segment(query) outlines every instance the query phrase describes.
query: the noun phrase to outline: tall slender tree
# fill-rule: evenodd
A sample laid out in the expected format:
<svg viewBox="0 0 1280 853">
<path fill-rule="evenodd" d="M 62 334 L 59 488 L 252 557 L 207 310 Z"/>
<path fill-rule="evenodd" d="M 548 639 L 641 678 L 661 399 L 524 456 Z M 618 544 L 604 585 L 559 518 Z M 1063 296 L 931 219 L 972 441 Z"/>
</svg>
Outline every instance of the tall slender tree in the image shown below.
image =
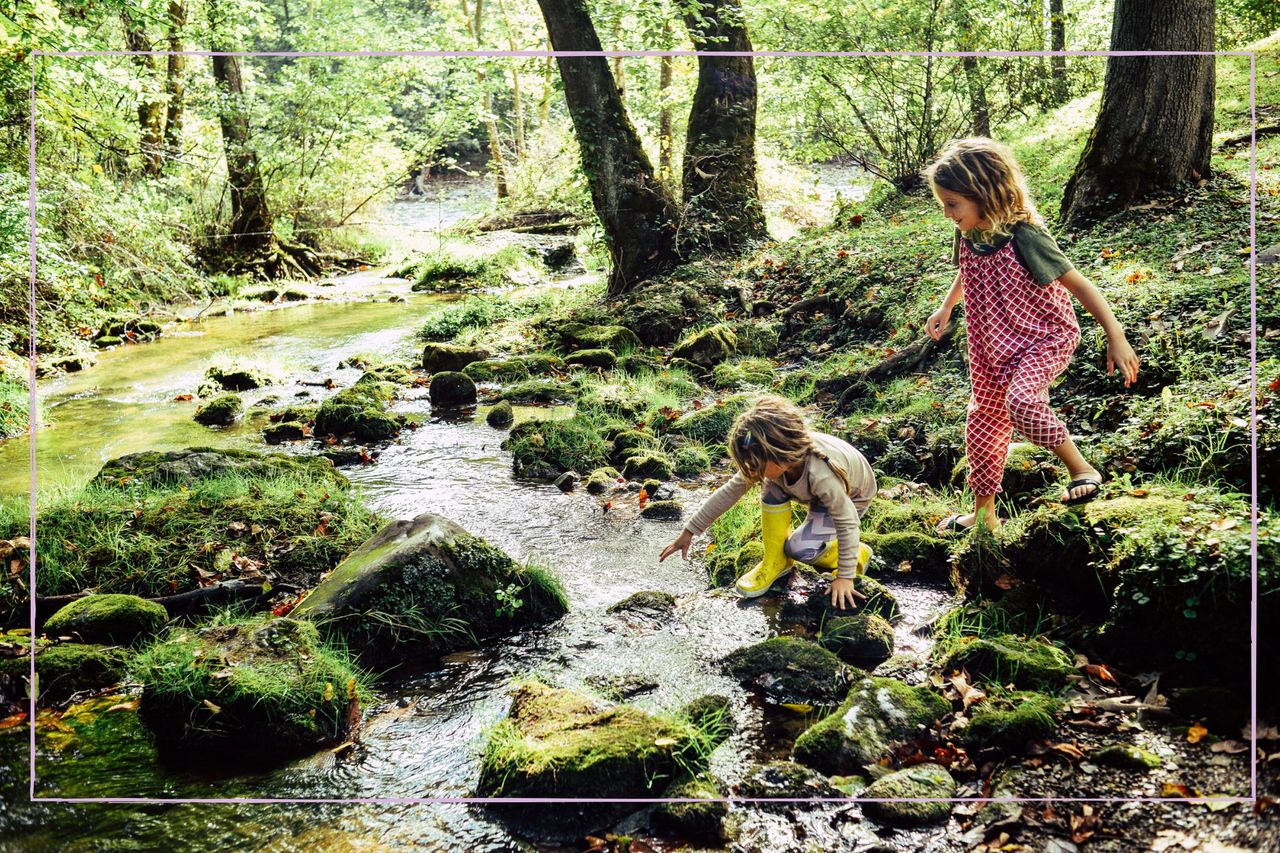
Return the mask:
<svg viewBox="0 0 1280 853">
<path fill-rule="evenodd" d="M 624 107 L 605 56 L 559 57 L 557 62 L 580 153 L 581 163 L 591 191 L 593 206 L 603 226 L 611 262 L 607 291 L 612 295 L 626 292 L 647 278 L 675 264 L 679 259 L 676 243 L 677 206 L 657 177 Z M 538 0 L 554 50 L 601 52 L 600 41 L 583 0 Z"/>
<path fill-rule="evenodd" d="M 166 96 L 166 116 L 163 142 L 166 155 L 171 158 L 181 153 L 181 144 L 185 91 L 185 57 L 181 52 L 183 48 L 182 34 L 186 24 L 186 12 L 183 0 L 171 0 L 168 4 L 168 29 L 167 33 L 168 49 L 165 92 Z"/>
<path fill-rule="evenodd" d="M 508 197 L 509 193 L 505 163 L 497 121 L 493 109 L 493 97 L 484 64 L 477 59 L 475 77 L 483 93 L 482 110 L 482 121 L 486 129 L 490 158 L 495 174 L 495 191 L 499 199 Z M 462 13 L 477 48 L 483 48 L 483 0 L 475 0 L 474 10 L 469 6 L 467 0 L 461 0 Z"/>
<path fill-rule="evenodd" d="M 1124 209 L 1131 202 L 1152 191 L 1171 188 L 1188 179 L 1198 179 L 1209 174 L 1214 110 L 1214 56 L 1205 55 L 1109 57 L 1100 112 L 1075 172 L 1065 188 L 1061 211 L 1065 222 L 1078 223 Z M 1116 0 L 1111 47 L 1118 51 L 1214 51 L 1215 0 Z"/>
<path fill-rule="evenodd" d="M 729 52 L 750 52 L 752 47 L 738 0 L 703 0 L 699 13 L 687 12 L 684 21 L 697 50 L 711 52 L 700 54 L 698 80 L 687 128 L 683 168 L 684 231 L 693 243 L 726 250 L 739 250 L 751 241 L 768 238 L 757 186 L 755 144 L 757 88 L 752 56 L 716 55 Z"/>
<path fill-rule="evenodd" d="M 157 177 L 163 172 L 164 152 L 162 147 L 165 106 L 163 99 L 157 96 L 156 65 L 154 56 L 147 52 L 152 50 L 152 44 L 142 23 L 127 5 L 122 7 L 120 13 L 125 35 L 126 49 L 135 52 L 132 59 L 139 72 L 142 94 L 138 105 L 139 145 L 145 175 Z"/>
<path fill-rule="evenodd" d="M 1065 26 L 1066 20 L 1063 0 L 1049 0 L 1050 50 L 1056 52 L 1065 51 L 1066 41 L 1066 33 Z M 1051 98 L 1053 103 L 1060 104 L 1066 101 L 1069 93 L 1066 72 L 1066 57 L 1062 55 L 1055 55 L 1050 58 L 1051 70 Z"/>
</svg>

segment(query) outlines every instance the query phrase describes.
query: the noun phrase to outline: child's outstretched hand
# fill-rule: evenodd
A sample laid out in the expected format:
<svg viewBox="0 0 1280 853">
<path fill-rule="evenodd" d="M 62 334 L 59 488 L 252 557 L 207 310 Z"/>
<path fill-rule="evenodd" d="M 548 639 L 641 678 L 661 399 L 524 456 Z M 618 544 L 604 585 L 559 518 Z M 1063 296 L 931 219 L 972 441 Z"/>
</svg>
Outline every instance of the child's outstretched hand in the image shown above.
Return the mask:
<svg viewBox="0 0 1280 853">
<path fill-rule="evenodd" d="M 856 598 L 866 599 L 866 595 L 858 591 L 853 580 L 845 578 L 836 578 L 831 584 L 831 600 L 833 608 L 840 609 L 855 609 L 857 604 Z"/>
<path fill-rule="evenodd" d="M 665 559 L 678 551 L 681 553 L 682 559 L 688 560 L 688 554 L 692 541 L 693 535 L 688 531 L 682 531 L 680 535 L 670 544 L 661 551 L 659 558 L 659 562 L 665 561 Z"/>
<path fill-rule="evenodd" d="M 951 310 L 949 309 L 939 308 L 930 315 L 926 321 L 925 331 L 929 336 L 935 340 L 940 339 L 949 321 Z"/>
<path fill-rule="evenodd" d="M 1124 384 L 1126 388 L 1136 381 L 1140 360 L 1135 351 L 1123 336 L 1113 339 L 1109 339 L 1107 349 L 1107 374 L 1112 375 L 1117 368 L 1125 379 Z"/>
</svg>

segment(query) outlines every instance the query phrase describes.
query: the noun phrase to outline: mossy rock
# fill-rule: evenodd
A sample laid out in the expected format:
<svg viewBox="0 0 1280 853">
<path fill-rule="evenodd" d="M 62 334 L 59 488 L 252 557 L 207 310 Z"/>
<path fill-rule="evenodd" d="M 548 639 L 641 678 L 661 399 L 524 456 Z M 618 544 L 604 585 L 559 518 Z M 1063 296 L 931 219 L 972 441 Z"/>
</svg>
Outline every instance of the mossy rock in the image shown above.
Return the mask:
<svg viewBox="0 0 1280 853">
<path fill-rule="evenodd" d="M 128 650 L 114 646 L 74 643 L 38 644 L 35 661 L 40 691 L 38 701 L 40 705 L 45 706 L 63 702 L 79 691 L 102 689 L 125 679 L 130 655 Z M 29 657 L 0 657 L 0 682 L 7 682 L 17 688 L 2 692 L 14 701 L 19 700 L 22 687 L 29 675 Z M 29 638 L 23 637 L 24 644 Z"/>
<path fill-rule="evenodd" d="M 909 563 L 911 572 L 916 575 L 923 575 L 933 578 L 948 578 L 950 570 L 949 556 L 952 542 L 942 538 L 918 531 L 895 531 L 886 533 L 864 532 L 861 538 L 886 565 L 890 571 L 895 571 L 905 563 Z"/>
<path fill-rule="evenodd" d="M 938 667 L 945 672 L 967 669 L 972 679 L 998 684 L 1012 684 L 1024 690 L 1057 690 L 1063 686 L 1067 677 L 1075 671 L 1073 659 L 1060 649 L 1043 642 L 1011 635 L 1002 635 L 990 638 L 963 637 L 938 660 Z"/>
<path fill-rule="evenodd" d="M 315 435 L 352 436 L 363 441 L 379 441 L 394 437 L 404 426 L 405 418 L 386 412 L 386 405 L 395 395 L 395 384 L 362 377 L 356 384 L 339 392 L 323 402 L 317 411 L 314 422 Z"/>
<path fill-rule="evenodd" d="M 215 366 L 207 369 L 205 375 L 206 380 L 225 390 L 239 392 L 251 390 L 272 384 L 273 380 L 271 376 L 264 371 L 254 368 L 223 368 Z"/>
<path fill-rule="evenodd" d="M 894 647 L 894 635 L 892 626 L 882 617 L 873 613 L 864 613 L 853 616 L 833 618 L 824 623 L 818 638 L 819 644 L 836 654 L 840 659 L 864 668 L 870 668 L 886 660 L 892 655 Z"/>
<path fill-rule="evenodd" d="M 486 639 L 558 618 L 568 607 L 560 584 L 545 570 L 519 565 L 501 550 L 472 535 L 452 521 L 428 512 L 411 520 L 392 521 L 349 556 L 291 612 L 295 618 L 315 621 L 340 638 L 369 665 L 397 664 L 416 656 L 429 660 L 459 649 L 472 648 Z M 498 607 L 500 590 L 521 600 L 521 606 L 508 609 Z"/>
<path fill-rule="evenodd" d="M 474 362 L 483 361 L 492 358 L 492 352 L 482 348 L 461 346 L 447 343 L 430 342 L 425 345 L 422 358 L 422 367 L 429 373 L 462 371 L 466 367 Z"/>
<path fill-rule="evenodd" d="M 591 472 L 586 481 L 586 490 L 591 494 L 602 494 L 617 485 L 621 475 L 617 470 L 611 467 L 601 467 Z"/>
<path fill-rule="evenodd" d="M 845 664 L 831 652 L 809 641 L 791 637 L 778 637 L 730 652 L 723 661 L 725 671 L 745 686 L 757 689 L 770 699 L 781 704 L 800 704 L 816 706 L 833 706 L 840 702 L 852 680 L 862 674 Z"/>
<path fill-rule="evenodd" d="M 702 446 L 685 446 L 676 449 L 672 455 L 672 468 L 674 476 L 684 479 L 692 479 L 710 470 L 712 463 L 710 453 Z"/>
<path fill-rule="evenodd" d="M 193 417 L 196 422 L 208 426 L 228 426 L 234 423 L 239 418 L 243 411 L 243 403 L 237 394 L 223 394 L 198 407 Z"/>
<path fill-rule="evenodd" d="M 671 423 L 668 428 L 668 432 L 707 445 L 725 442 L 731 425 L 738 415 L 743 413 L 754 398 L 753 395 L 744 394 L 726 398 L 702 409 L 687 412 Z"/>
<path fill-rule="evenodd" d="M 50 617 L 44 625 L 44 632 L 51 636 L 77 636 L 82 642 L 93 644 L 129 645 L 155 635 L 168 621 L 168 614 L 163 606 L 137 596 L 121 594 L 87 595 L 66 605 Z"/>
<path fill-rule="evenodd" d="M 323 645 L 315 625 L 299 620 L 266 616 L 244 622 L 178 630 L 138 655 L 132 672 L 144 684 L 138 712 L 162 751 L 210 753 L 234 750 L 252 756 L 287 756 L 345 739 L 357 720 L 360 694 L 367 696 L 360 673 L 341 655 Z"/>
<path fill-rule="evenodd" d="M 616 369 L 633 376 L 639 376 L 659 373 L 663 368 L 662 364 L 658 358 L 640 353 L 632 353 L 628 355 L 620 356 Z"/>
<path fill-rule="evenodd" d="M 119 336 L 102 335 L 93 339 L 92 344 L 95 348 L 102 349 L 121 345 L 124 341 Z"/>
<path fill-rule="evenodd" d="M 684 359 L 708 369 L 732 357 L 737 351 L 738 340 L 735 332 L 728 325 L 718 324 L 685 337 L 672 349 L 672 357 Z"/>
<path fill-rule="evenodd" d="M 567 471 L 581 471 L 594 469 L 606 464 L 608 446 L 594 424 L 582 415 L 562 420 L 528 420 L 514 427 L 502 445 L 512 453 L 514 471 L 518 476 L 552 481 Z"/>
<path fill-rule="evenodd" d="M 715 366 L 712 372 L 712 382 L 718 388 L 737 390 L 745 387 L 766 388 L 771 386 L 776 374 L 776 369 L 772 362 L 759 358 L 744 358 L 729 362 L 724 362 Z"/>
<path fill-rule="evenodd" d="M 464 367 L 461 372 L 476 382 L 509 382 L 525 380 L 529 378 L 530 374 L 527 365 L 520 359 L 492 359 L 472 362 Z"/>
<path fill-rule="evenodd" d="M 525 365 L 531 375 L 546 375 L 560 372 L 564 370 L 565 366 L 563 359 L 558 356 L 544 353 L 535 353 L 521 356 L 520 359 Z"/>
<path fill-rule="evenodd" d="M 670 479 L 672 475 L 672 468 L 670 462 L 665 455 L 659 452 L 637 453 L 626 459 L 622 469 L 622 475 L 629 480 L 642 480 L 648 478 L 654 478 L 665 481 Z"/>
<path fill-rule="evenodd" d="M 892 743 L 908 739 L 916 734 L 919 726 L 929 726 L 950 713 L 951 707 L 947 700 L 927 687 L 911 687 L 896 679 L 868 676 L 854 684 L 838 708 L 799 736 L 794 744 L 793 757 L 797 761 L 829 775 L 866 775 L 865 766 L 877 763 L 888 751 Z"/>
<path fill-rule="evenodd" d="M 906 768 L 877 779 L 862 792 L 861 796 L 869 799 L 862 803 L 863 813 L 873 821 L 903 827 L 912 827 L 938 823 L 948 819 L 954 804 L 942 798 L 955 798 L 958 785 L 944 766 L 928 763 Z M 875 801 L 894 798 L 898 801 Z M 930 802 L 925 798 L 936 798 Z"/>
<path fill-rule="evenodd" d="M 1057 727 L 1053 714 L 1061 706 L 1057 700 L 1047 694 L 1025 691 L 1016 691 L 1007 696 L 989 697 L 971 707 L 968 725 L 960 732 L 962 741 L 971 749 L 994 747 L 1006 749 L 1018 749 L 1028 741 L 1051 737 Z"/>
<path fill-rule="evenodd" d="M 738 321 L 729 326 L 737 337 L 737 350 L 738 355 L 767 357 L 776 354 L 780 343 L 780 323 L 763 320 Z"/>
<path fill-rule="evenodd" d="M 642 343 L 637 335 L 629 329 L 619 325 L 603 325 L 585 326 L 569 324 L 558 332 L 569 348 L 580 350 L 605 349 L 619 356 L 642 348 Z"/>
<path fill-rule="evenodd" d="M 233 473 L 248 477 L 260 477 L 293 474 L 325 477 L 345 486 L 347 482 L 327 460 L 293 456 L 277 453 L 264 454 L 245 450 L 205 448 L 190 448 L 179 451 L 145 451 L 116 458 L 105 463 L 91 482 L 101 485 L 126 485 L 131 482 L 140 481 L 152 486 L 193 482 Z"/>
<path fill-rule="evenodd" d="M 417 377 L 407 364 L 399 362 L 367 365 L 365 372 L 356 383 L 382 383 L 387 382 L 403 386 L 411 385 Z"/>
<path fill-rule="evenodd" d="M 571 399 L 571 395 L 565 385 L 557 381 L 545 379 L 531 379 L 512 384 L 502 389 L 498 395 L 500 399 L 515 403 L 536 403 L 547 404 Z"/>
<path fill-rule="evenodd" d="M 1158 755 L 1131 744 L 1113 743 L 1096 750 L 1089 755 L 1089 761 L 1098 765 L 1128 770 L 1134 770 L 1144 772 L 1161 766 L 1162 760 Z"/>
<path fill-rule="evenodd" d="M 666 281 L 653 281 L 626 295 L 632 302 L 623 309 L 621 317 L 623 323 L 635 332 L 643 343 L 650 346 L 666 346 L 677 340 L 690 324 L 692 312 L 697 312 L 703 305 L 703 297 L 692 288 L 684 285 L 673 285 Z"/>
<path fill-rule="evenodd" d="M 651 520 L 661 520 L 672 521 L 679 520 L 683 515 L 683 509 L 680 503 L 674 500 L 659 500 L 655 501 L 649 501 L 641 511 L 640 517 Z"/>
<path fill-rule="evenodd" d="M 677 837 L 699 844 L 715 848 L 723 846 L 726 840 L 723 822 L 728 813 L 728 805 L 725 801 L 725 793 L 720 784 L 708 774 L 701 774 L 697 777 L 672 784 L 661 796 L 666 800 L 655 807 L 650 819 L 650 829 L 657 834 Z M 704 802 L 673 802 L 673 800 L 704 800 Z"/>
<path fill-rule="evenodd" d="M 540 805 L 512 804 L 493 811 L 493 816 L 518 828 L 521 835 L 547 841 L 569 841 L 608 825 L 636 807 L 604 800 L 655 796 L 686 771 L 696 772 L 715 741 L 686 718 L 655 715 L 630 705 L 610 705 L 574 691 L 554 688 L 537 682 L 524 682 L 517 687 L 508 716 L 489 733 L 482 761 L 476 795 L 486 797 L 546 797 L 562 799 L 587 798 L 598 802 L 566 803 L 552 810 Z"/>
<path fill-rule="evenodd" d="M 837 799 L 844 797 L 842 793 L 810 768 L 790 761 L 777 761 L 752 767 L 737 786 L 736 797 L 761 800 L 774 799 L 784 800 L 818 798 Z"/>
<path fill-rule="evenodd" d="M 292 421 L 271 424 L 263 429 L 263 440 L 270 445 L 276 445 L 286 442 L 300 440 L 306 437 L 308 433 L 304 424 Z"/>
<path fill-rule="evenodd" d="M 1027 443 L 1017 443 L 1010 446 L 1001 483 L 1003 497 L 1024 508 L 1032 498 L 1044 494 L 1051 485 L 1060 484 L 1065 485 L 1067 471 L 1051 452 Z M 962 456 L 951 472 L 950 482 L 953 487 L 962 488 L 966 485 L 968 471 L 967 456 Z"/>
<path fill-rule="evenodd" d="M 612 440 L 615 462 L 618 456 L 632 450 L 641 449 L 648 450 L 658 448 L 658 439 L 653 434 L 636 430 L 626 430 L 615 435 Z"/>
<path fill-rule="evenodd" d="M 778 612 L 778 619 L 785 624 L 799 624 L 816 633 L 825 622 L 837 617 L 844 617 L 862 614 L 874 614 L 891 621 L 898 617 L 899 611 L 896 599 L 884 584 L 869 576 L 863 575 L 854 579 L 855 589 L 867 598 L 857 600 L 856 611 L 831 608 L 829 584 L 824 581 L 830 577 L 826 574 L 823 582 L 816 583 L 799 601 L 791 594 L 786 598 Z"/>
<path fill-rule="evenodd" d="M 486 422 L 489 426 L 497 428 L 504 428 L 510 425 L 514 422 L 514 415 L 513 408 L 510 402 L 506 400 L 500 400 L 486 415 Z"/>
<path fill-rule="evenodd" d="M 611 614 L 639 614 L 648 616 L 669 617 L 674 613 L 676 602 L 675 598 L 672 594 L 662 591 L 641 591 L 633 594 L 607 608 L 607 612 Z"/>
<path fill-rule="evenodd" d="M 433 406 L 445 407 L 475 404 L 477 397 L 476 383 L 468 376 L 462 372 L 443 371 L 432 376 L 429 387 L 429 397 Z"/>
<path fill-rule="evenodd" d="M 597 348 L 577 350 L 567 355 L 564 360 L 566 365 L 570 367 L 580 367 L 597 368 L 611 371 L 617 365 L 617 357 L 611 350 Z"/>
</svg>

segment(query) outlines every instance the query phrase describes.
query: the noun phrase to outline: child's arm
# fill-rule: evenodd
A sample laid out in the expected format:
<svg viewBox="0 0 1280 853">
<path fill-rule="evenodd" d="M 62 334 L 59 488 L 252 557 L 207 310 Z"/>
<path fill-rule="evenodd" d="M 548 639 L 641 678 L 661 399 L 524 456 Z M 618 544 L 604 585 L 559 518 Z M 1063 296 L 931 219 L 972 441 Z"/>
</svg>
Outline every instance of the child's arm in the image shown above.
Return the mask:
<svg viewBox="0 0 1280 853">
<path fill-rule="evenodd" d="M 1102 326 L 1108 338 L 1107 357 L 1107 372 L 1109 376 L 1118 368 L 1125 379 L 1124 384 L 1128 388 L 1136 379 L 1140 362 L 1136 353 L 1127 341 L 1123 329 L 1110 308 L 1104 296 L 1098 288 L 1076 270 L 1072 268 L 1058 279 L 1062 284 Z"/>
<path fill-rule="evenodd" d="M 685 528 L 676 539 L 662 550 L 659 557 L 660 563 L 679 550 L 683 559 L 687 560 L 689 548 L 694 537 L 700 535 L 721 515 L 736 503 L 747 492 L 748 484 L 740 471 L 713 493 L 687 524 Z"/>
<path fill-rule="evenodd" d="M 942 306 L 930 315 L 926 322 L 926 333 L 935 340 L 940 338 L 949 321 L 950 315 L 955 305 L 963 299 L 963 286 L 960 272 L 958 271 L 951 287 L 943 301 Z"/>
<path fill-rule="evenodd" d="M 860 517 L 856 507 L 843 485 L 833 476 L 811 478 L 814 497 L 825 507 L 836 528 L 838 561 L 837 576 L 831 587 L 832 606 L 843 609 L 854 609 L 857 605 L 856 598 L 867 598 L 864 594 L 856 590 L 853 580 L 856 576 L 860 539 Z"/>
</svg>

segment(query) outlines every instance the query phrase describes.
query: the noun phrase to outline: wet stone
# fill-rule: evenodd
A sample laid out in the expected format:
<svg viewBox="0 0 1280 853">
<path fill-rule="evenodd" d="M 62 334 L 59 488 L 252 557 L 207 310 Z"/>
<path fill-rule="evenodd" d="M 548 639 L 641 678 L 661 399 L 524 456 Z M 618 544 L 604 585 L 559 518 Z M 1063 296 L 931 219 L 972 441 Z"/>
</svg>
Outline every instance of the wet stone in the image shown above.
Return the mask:
<svg viewBox="0 0 1280 853">
<path fill-rule="evenodd" d="M 779 637 L 733 651 L 723 661 L 725 670 L 746 687 L 758 690 L 768 698 L 778 703 L 829 706 L 837 705 L 844 696 L 852 679 L 861 674 L 844 663 L 832 653 L 809 641 L 791 637 Z"/>
<path fill-rule="evenodd" d="M 508 426 L 514 421 L 514 414 L 512 406 L 510 402 L 506 400 L 501 400 L 486 414 L 486 422 L 490 427 L 500 428 Z"/>
<path fill-rule="evenodd" d="M 648 502 L 640 514 L 644 518 L 654 520 L 678 520 L 682 517 L 683 509 L 678 502 L 671 500 L 656 500 Z"/>
<path fill-rule="evenodd" d="M 446 371 L 437 373 L 432 377 L 429 387 L 429 396 L 433 406 L 450 406 L 475 404 L 477 397 L 477 391 L 475 383 L 469 376 L 459 372 Z"/>
<path fill-rule="evenodd" d="M 892 773 L 875 781 L 862 792 L 862 796 L 868 798 L 900 798 L 906 801 L 888 802 L 864 802 L 862 806 L 865 815 L 875 821 L 900 826 L 917 826 L 940 822 L 950 815 L 953 804 L 945 801 L 926 801 L 926 798 L 951 798 L 956 796 L 957 784 L 945 767 L 935 764 L 921 764 Z"/>
<path fill-rule="evenodd" d="M 650 590 L 637 592 L 610 606 L 606 611 L 611 614 L 637 614 L 667 617 L 673 614 L 676 606 L 676 598 L 671 594 L 664 591 L 654 591 Z"/>
</svg>

